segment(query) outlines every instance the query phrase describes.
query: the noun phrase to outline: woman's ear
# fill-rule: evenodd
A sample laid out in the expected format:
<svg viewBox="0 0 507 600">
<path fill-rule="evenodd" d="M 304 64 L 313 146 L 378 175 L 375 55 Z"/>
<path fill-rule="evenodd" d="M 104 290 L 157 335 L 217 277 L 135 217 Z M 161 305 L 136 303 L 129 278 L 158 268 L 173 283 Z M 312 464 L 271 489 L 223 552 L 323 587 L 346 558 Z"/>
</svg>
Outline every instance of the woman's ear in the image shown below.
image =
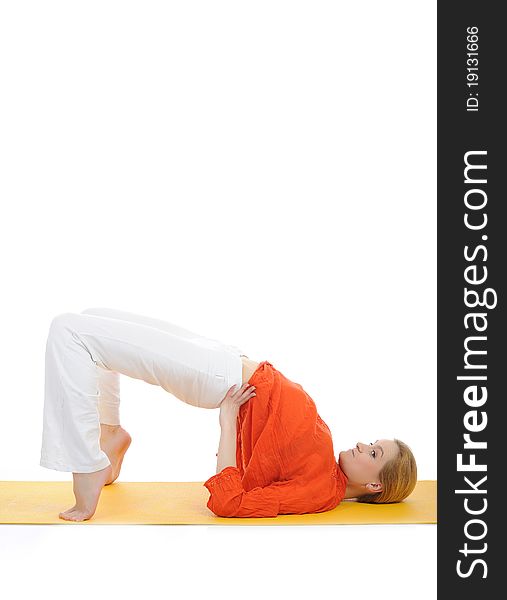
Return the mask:
<svg viewBox="0 0 507 600">
<path fill-rule="evenodd" d="M 367 488 L 369 493 L 377 493 L 382 491 L 383 489 L 382 483 L 368 483 L 364 486 Z"/>
</svg>

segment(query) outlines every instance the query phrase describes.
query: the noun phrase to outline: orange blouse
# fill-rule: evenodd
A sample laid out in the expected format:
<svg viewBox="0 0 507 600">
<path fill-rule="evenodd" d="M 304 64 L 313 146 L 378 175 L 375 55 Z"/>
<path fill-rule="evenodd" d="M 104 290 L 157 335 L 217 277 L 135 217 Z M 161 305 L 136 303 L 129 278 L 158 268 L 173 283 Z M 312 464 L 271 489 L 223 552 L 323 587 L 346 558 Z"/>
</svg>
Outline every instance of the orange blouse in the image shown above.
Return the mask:
<svg viewBox="0 0 507 600">
<path fill-rule="evenodd" d="M 256 395 L 240 407 L 237 423 L 236 467 L 228 466 L 210 478 L 203 484 L 211 494 L 207 506 L 216 516 L 229 517 L 274 517 L 280 514 L 301 514 L 327 511 L 336 507 L 344 497 L 347 479 L 335 458 L 331 432 L 319 415 L 314 402 L 299 384 L 288 379 L 268 361 L 262 361 L 249 379 L 249 383 L 256 386 Z"/>
</svg>

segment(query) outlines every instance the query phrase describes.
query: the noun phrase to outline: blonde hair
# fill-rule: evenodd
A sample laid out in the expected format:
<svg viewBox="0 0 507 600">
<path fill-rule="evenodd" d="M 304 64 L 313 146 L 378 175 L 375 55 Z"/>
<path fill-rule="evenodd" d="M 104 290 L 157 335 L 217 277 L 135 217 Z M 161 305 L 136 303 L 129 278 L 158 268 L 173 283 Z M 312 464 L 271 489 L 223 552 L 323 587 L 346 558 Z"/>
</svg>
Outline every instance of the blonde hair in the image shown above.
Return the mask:
<svg viewBox="0 0 507 600">
<path fill-rule="evenodd" d="M 357 502 L 370 503 L 393 503 L 402 501 L 411 494 L 414 489 L 417 482 L 417 468 L 414 456 L 410 448 L 403 442 L 397 439 L 394 439 L 399 449 L 397 456 L 385 464 L 379 475 L 379 479 L 383 487 L 382 491 L 377 493 L 364 495 L 357 498 Z"/>
</svg>

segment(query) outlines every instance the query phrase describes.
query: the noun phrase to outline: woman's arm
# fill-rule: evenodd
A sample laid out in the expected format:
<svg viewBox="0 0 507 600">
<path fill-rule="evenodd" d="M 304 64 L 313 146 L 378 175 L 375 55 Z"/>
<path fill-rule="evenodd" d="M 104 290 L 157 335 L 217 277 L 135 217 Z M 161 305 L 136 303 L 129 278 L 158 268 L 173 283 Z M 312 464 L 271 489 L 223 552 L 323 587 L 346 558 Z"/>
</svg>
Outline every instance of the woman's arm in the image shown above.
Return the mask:
<svg viewBox="0 0 507 600">
<path fill-rule="evenodd" d="M 299 514 L 312 511 L 313 507 L 308 501 L 308 490 L 300 485 L 296 480 L 277 481 L 265 487 L 256 487 L 247 491 L 243 488 L 241 475 L 237 467 L 229 466 L 211 477 L 203 484 L 211 494 L 206 505 L 215 515 L 222 517 L 276 517 L 282 508 L 282 514 L 292 513 Z"/>
<path fill-rule="evenodd" d="M 218 452 L 217 467 L 216 473 L 218 473 L 228 466 L 237 467 L 236 460 L 236 450 L 237 428 L 237 418 L 229 419 L 221 425 L 221 433 Z"/>
<path fill-rule="evenodd" d="M 237 420 L 240 407 L 253 396 L 255 396 L 255 387 L 245 383 L 236 391 L 236 385 L 231 387 L 222 401 L 220 405 L 220 416 L 219 421 L 221 428 L 221 434 L 219 446 L 217 465 L 217 474 L 228 466 L 237 467 L 236 462 Z"/>
</svg>

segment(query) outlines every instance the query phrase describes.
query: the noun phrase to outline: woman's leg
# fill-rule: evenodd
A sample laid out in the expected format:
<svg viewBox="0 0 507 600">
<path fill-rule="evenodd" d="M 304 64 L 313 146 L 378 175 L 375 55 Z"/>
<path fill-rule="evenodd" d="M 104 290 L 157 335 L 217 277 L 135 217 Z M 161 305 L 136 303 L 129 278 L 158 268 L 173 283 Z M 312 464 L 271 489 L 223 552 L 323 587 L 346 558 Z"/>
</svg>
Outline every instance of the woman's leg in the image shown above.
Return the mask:
<svg viewBox="0 0 507 600">
<path fill-rule="evenodd" d="M 40 465 L 48 468 L 73 472 L 76 505 L 59 516 L 81 521 L 94 514 L 101 488 L 111 476 L 111 465 L 107 455 L 99 446 L 100 431 L 98 401 L 100 369 L 140 379 L 154 385 L 159 385 L 180 399 L 196 406 L 216 408 L 232 383 L 241 384 L 241 358 L 231 347 L 207 338 L 189 339 L 149 326 L 122 320 L 88 314 L 63 313 L 54 318 L 50 327 L 46 348 L 46 368 L 43 439 Z"/>
<path fill-rule="evenodd" d="M 126 321 L 87 314 L 65 313 L 54 318 L 51 324 L 46 347 L 46 374 L 43 443 L 40 465 L 58 470 L 86 473 L 104 468 L 110 463 L 98 445 L 100 416 L 98 406 L 99 395 L 108 389 L 104 384 L 104 377 L 108 382 L 115 381 L 119 373 L 160 386 L 184 402 L 203 408 L 217 408 L 230 386 L 235 383 L 241 385 L 241 358 L 219 342 L 205 338 L 191 340 L 148 326 Z M 109 397 L 118 399 L 118 388 L 109 389 Z M 103 370 L 115 373 L 114 380 Z"/>
<path fill-rule="evenodd" d="M 94 307 L 83 310 L 81 314 L 86 314 L 122 320 L 152 327 L 189 340 L 204 340 L 211 341 L 221 344 L 220 340 L 212 340 L 187 329 L 166 321 L 143 315 L 111 308 L 101 307 Z M 98 381 L 99 393 L 98 404 L 100 424 L 120 425 L 119 409 L 120 405 L 120 380 L 118 372 L 98 368 Z M 241 349 L 235 346 L 223 344 L 232 351 L 244 356 Z M 105 433 L 109 430 L 104 428 Z"/>
<path fill-rule="evenodd" d="M 100 423 L 112 426 L 120 426 L 120 416 L 119 412 L 120 404 L 120 380 L 119 373 L 105 369 L 97 365 L 98 406 L 99 418 Z"/>
<path fill-rule="evenodd" d="M 206 337 L 167 321 L 139 314 L 111 308 L 101 307 L 94 307 L 83 310 L 81 314 L 89 314 L 117 319 L 145 325 L 167 332 L 182 338 L 186 338 L 192 340 L 211 340 L 219 343 L 237 352 L 241 355 L 242 351 L 236 346 L 225 344 L 219 340 L 213 340 L 213 338 Z"/>
</svg>

